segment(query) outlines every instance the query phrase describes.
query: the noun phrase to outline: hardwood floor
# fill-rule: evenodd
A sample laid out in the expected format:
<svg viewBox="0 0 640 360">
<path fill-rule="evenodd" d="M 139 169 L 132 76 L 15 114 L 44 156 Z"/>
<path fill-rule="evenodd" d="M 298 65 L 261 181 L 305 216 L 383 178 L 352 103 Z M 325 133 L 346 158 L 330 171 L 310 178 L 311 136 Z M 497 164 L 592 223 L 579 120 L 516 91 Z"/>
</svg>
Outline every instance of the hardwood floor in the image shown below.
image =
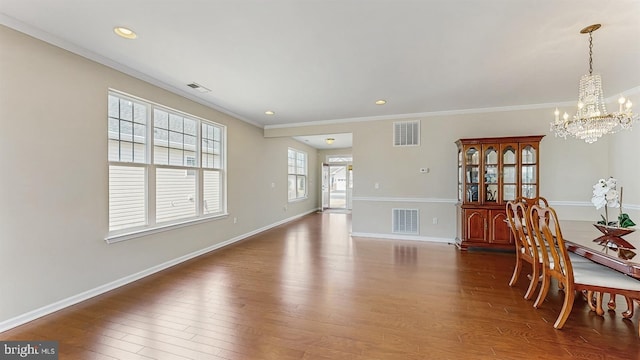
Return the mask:
<svg viewBox="0 0 640 360">
<path fill-rule="evenodd" d="M 350 215 L 325 213 L 311 215 L 190 261 L 30 323 L 0 334 L 0 340 L 59 340 L 60 359 L 333 359 L 569 359 L 640 359 L 640 340 L 637 335 L 638 310 L 631 321 L 622 319 L 620 313 L 626 308 L 622 299 L 618 301 L 620 309 L 600 317 L 589 311 L 587 304 L 579 297 L 563 330 L 554 330 L 552 325 L 560 311 L 562 297 L 555 284 L 541 309 L 533 309 L 532 302 L 522 299 L 529 281 L 523 276 L 512 289 L 508 284 L 514 264 L 514 254 L 494 252 L 460 252 L 450 245 L 433 243 L 357 238 L 349 237 Z"/>
</svg>

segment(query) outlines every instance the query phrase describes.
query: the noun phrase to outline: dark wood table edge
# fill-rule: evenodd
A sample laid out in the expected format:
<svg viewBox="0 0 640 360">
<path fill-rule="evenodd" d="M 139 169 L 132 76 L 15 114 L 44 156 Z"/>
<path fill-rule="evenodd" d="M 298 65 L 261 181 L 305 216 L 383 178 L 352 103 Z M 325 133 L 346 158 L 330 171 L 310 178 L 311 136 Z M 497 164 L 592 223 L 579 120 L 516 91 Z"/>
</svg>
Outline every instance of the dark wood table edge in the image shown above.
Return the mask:
<svg viewBox="0 0 640 360">
<path fill-rule="evenodd" d="M 578 255 L 582 256 L 595 262 L 611 268 L 635 278 L 640 279 L 640 263 L 632 263 L 595 250 L 586 248 L 569 240 L 564 240 L 568 250 Z"/>
</svg>

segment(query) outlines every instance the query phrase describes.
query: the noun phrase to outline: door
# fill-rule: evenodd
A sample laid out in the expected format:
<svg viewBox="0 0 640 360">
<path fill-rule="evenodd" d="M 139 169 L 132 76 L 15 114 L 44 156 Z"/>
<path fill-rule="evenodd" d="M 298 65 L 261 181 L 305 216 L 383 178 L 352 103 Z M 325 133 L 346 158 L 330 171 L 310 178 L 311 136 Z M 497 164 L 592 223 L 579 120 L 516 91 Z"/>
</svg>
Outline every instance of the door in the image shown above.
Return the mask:
<svg viewBox="0 0 640 360">
<path fill-rule="evenodd" d="M 538 185 L 539 181 L 538 172 L 538 145 L 536 144 L 521 143 L 520 146 L 521 157 L 520 155 L 521 167 L 521 184 L 520 195 L 529 198 L 534 198 L 538 196 L 539 192 Z"/>
<path fill-rule="evenodd" d="M 352 205 L 353 183 L 353 166 L 348 164 L 347 169 L 347 189 L 346 198 L 347 204 L 346 206 L 348 210 L 352 210 Z"/>
<path fill-rule="evenodd" d="M 480 202 L 480 194 L 481 189 L 479 189 L 480 183 L 480 147 L 473 145 L 465 149 L 464 159 L 465 163 L 465 195 L 465 202 L 469 203 L 473 202 L 478 203 Z"/>
<path fill-rule="evenodd" d="M 518 178 L 519 178 L 517 157 L 518 159 L 518 144 L 516 143 L 500 144 L 501 158 L 501 174 L 500 178 L 501 184 L 501 188 L 499 202 L 505 203 L 516 199 L 518 192 Z"/>
<path fill-rule="evenodd" d="M 470 242 L 479 242 L 483 243 L 487 241 L 487 210 L 483 209 L 465 209 L 465 216 L 466 240 Z"/>
<path fill-rule="evenodd" d="M 489 240 L 490 243 L 503 244 L 513 244 L 513 236 L 508 224 L 506 212 L 503 210 L 489 210 L 489 227 L 490 231 Z"/>
<path fill-rule="evenodd" d="M 328 209 L 339 209 L 352 210 L 353 180 L 353 175 L 352 156 L 349 154 L 341 154 L 339 155 L 327 155 L 322 170 L 322 206 L 323 210 Z"/>
<path fill-rule="evenodd" d="M 348 186 L 347 177 L 347 165 L 329 165 L 329 190 L 329 208 L 334 209 L 347 209 L 347 190 Z"/>
<path fill-rule="evenodd" d="M 330 179 L 329 172 L 329 165 L 324 163 L 322 163 L 322 186 L 321 190 L 322 196 L 321 194 L 322 202 L 322 211 L 326 210 L 329 206 L 329 177 Z"/>
<path fill-rule="evenodd" d="M 499 187 L 498 183 L 499 183 L 499 144 L 482 144 L 483 157 L 483 164 L 484 168 L 483 172 L 484 176 L 482 180 L 484 181 L 484 186 L 481 201 L 485 203 L 497 203 L 499 200 L 499 195 L 498 191 Z"/>
</svg>

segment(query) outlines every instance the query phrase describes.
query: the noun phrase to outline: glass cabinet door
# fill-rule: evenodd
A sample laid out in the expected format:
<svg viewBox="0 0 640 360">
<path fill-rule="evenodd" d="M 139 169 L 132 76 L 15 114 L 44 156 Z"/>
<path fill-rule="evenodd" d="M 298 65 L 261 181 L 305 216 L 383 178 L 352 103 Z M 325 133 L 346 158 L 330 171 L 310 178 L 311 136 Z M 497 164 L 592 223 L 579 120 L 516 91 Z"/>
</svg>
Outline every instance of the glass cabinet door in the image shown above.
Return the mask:
<svg viewBox="0 0 640 360">
<path fill-rule="evenodd" d="M 462 164 L 463 166 L 462 159 L 462 151 L 460 148 L 458 151 L 458 201 L 462 201 L 463 199 L 463 171 Z"/>
<path fill-rule="evenodd" d="M 480 150 L 475 147 L 471 147 L 465 150 L 465 196 L 467 202 L 479 202 L 479 177 L 480 155 Z"/>
<path fill-rule="evenodd" d="M 522 164 L 521 169 L 522 184 L 521 193 L 522 197 L 533 198 L 538 196 L 537 191 L 537 149 L 531 145 L 521 145 L 521 160 Z"/>
<path fill-rule="evenodd" d="M 518 175 L 517 166 L 517 144 L 506 144 L 501 146 L 502 166 L 502 201 L 504 202 L 516 199 Z"/>
<path fill-rule="evenodd" d="M 498 168 L 498 145 L 486 145 L 483 147 L 484 155 L 484 192 L 483 196 L 485 202 L 498 202 L 498 183 L 499 179 Z"/>
</svg>

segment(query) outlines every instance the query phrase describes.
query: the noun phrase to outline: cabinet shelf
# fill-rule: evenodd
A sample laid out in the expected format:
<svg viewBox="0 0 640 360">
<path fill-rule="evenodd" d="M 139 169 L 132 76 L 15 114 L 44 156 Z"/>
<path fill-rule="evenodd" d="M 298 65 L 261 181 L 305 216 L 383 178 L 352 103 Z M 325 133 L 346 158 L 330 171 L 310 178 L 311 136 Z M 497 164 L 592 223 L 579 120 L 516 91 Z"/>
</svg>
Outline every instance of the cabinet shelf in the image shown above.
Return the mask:
<svg viewBox="0 0 640 360">
<path fill-rule="evenodd" d="M 460 139 L 455 142 L 458 148 L 458 191 L 457 230 L 456 245 L 463 250 L 472 247 L 506 249 L 514 249 L 514 240 L 506 222 L 506 202 L 521 196 L 536 197 L 539 193 L 539 144 L 544 135 Z"/>
</svg>

